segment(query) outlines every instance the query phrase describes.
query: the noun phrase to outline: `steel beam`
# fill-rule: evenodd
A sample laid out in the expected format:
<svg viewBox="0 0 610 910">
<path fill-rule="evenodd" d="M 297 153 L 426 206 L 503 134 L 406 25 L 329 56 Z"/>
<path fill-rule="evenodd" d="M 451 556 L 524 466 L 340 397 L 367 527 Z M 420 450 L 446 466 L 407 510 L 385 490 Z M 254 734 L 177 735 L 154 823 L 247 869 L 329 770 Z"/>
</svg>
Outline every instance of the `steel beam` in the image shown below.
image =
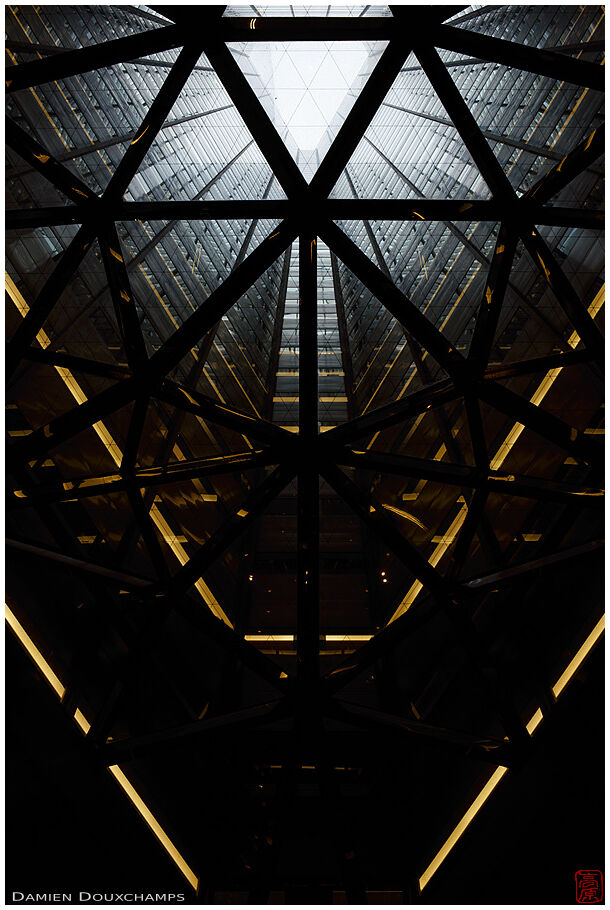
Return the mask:
<svg viewBox="0 0 610 910">
<path fill-rule="evenodd" d="M 154 202 L 128 202 L 120 204 L 113 210 L 115 220 L 121 222 L 171 220 L 171 224 L 164 226 L 128 264 L 130 269 L 139 263 L 175 226 L 177 220 L 199 221 L 241 219 L 284 219 L 296 210 L 291 200 L 203 200 L 202 198 L 246 149 L 242 149 L 197 195 L 196 200 Z M 504 214 L 504 208 L 492 200 L 473 201 L 430 199 L 402 199 L 382 200 L 362 199 L 319 200 L 316 204 L 317 213 L 336 221 L 363 220 L 404 221 L 441 221 L 452 230 L 451 222 L 500 221 Z M 543 206 L 525 201 L 519 203 L 518 216 L 535 224 L 603 231 L 605 223 L 604 213 L 598 210 L 555 206 Z M 80 206 L 49 206 L 42 208 L 7 210 L 6 230 L 26 229 L 83 222 L 96 217 L 95 210 Z M 477 258 L 484 258 L 477 250 Z M 459 239 L 464 243 L 463 234 Z"/>
<path fill-rule="evenodd" d="M 285 447 L 294 447 L 294 437 L 291 433 L 279 426 L 235 408 L 224 405 L 193 389 L 188 389 L 180 384 L 165 380 L 155 393 L 156 397 L 176 407 L 218 424 L 265 443 Z"/>
<path fill-rule="evenodd" d="M 37 557 L 62 564 L 73 570 L 89 575 L 101 576 L 107 581 L 133 591 L 142 591 L 150 586 L 152 580 L 117 570 L 107 566 L 69 556 L 64 553 L 24 541 L 9 538 L 6 542 L 7 546 L 30 554 Z"/>
<path fill-rule="evenodd" d="M 103 140 L 99 140 L 83 146 L 74 147 L 67 151 L 56 156 L 55 160 L 59 162 L 66 162 L 109 148 L 129 142 L 134 138 L 138 130 L 133 130 L 129 132 Z M 230 104 L 220 107 L 165 121 L 160 129 L 163 130 L 226 110 L 230 109 L 234 106 Z M 30 172 L 30 168 L 8 168 L 5 175 L 7 179 L 23 176 Z M 160 65 L 159 61 L 147 61 L 147 65 Z M 167 62 L 166 66 L 171 67 L 174 63 Z M 194 67 L 194 72 L 202 68 Z"/>
<path fill-rule="evenodd" d="M 13 445 L 7 455 L 7 461 L 23 458 L 29 460 L 45 454 L 57 445 L 66 441 L 107 414 L 119 409 L 140 394 L 150 393 L 183 358 L 198 341 L 266 270 L 293 240 L 297 232 L 295 227 L 284 222 L 250 254 L 222 285 L 210 294 L 205 307 L 194 312 L 170 338 L 147 362 L 137 376 L 123 381 L 95 396 L 88 401 L 35 431 L 20 443 Z"/>
<path fill-rule="evenodd" d="M 605 341 L 601 332 L 583 304 L 549 248 L 540 234 L 532 225 L 522 224 L 519 232 L 523 243 L 535 266 L 542 274 L 564 312 L 584 342 L 600 365 L 604 364 L 605 352 Z"/>
<path fill-rule="evenodd" d="M 477 391 L 480 398 L 500 411 L 564 450 L 578 460 L 594 466 L 600 465 L 603 458 L 603 449 L 583 433 L 545 410 L 496 382 L 489 381 L 479 384 Z"/>
<path fill-rule="evenodd" d="M 409 46 L 403 41 L 391 41 L 386 48 L 356 99 L 312 180 L 310 186 L 313 193 L 324 197 L 328 196 L 349 160 L 374 116 L 381 102 L 391 87 L 410 50 Z"/>
<path fill-rule="evenodd" d="M 467 359 L 475 374 L 480 376 L 488 362 L 507 289 L 517 243 L 516 233 L 505 224 L 501 224 L 497 237 L 494 253 L 488 272 L 485 288 L 480 302 Z"/>
<path fill-rule="evenodd" d="M 545 501 L 569 503 L 585 507 L 602 507 L 604 490 L 594 485 L 556 481 L 544 478 L 512 474 L 503 471 L 487 468 L 482 464 L 476 467 L 398 455 L 371 450 L 367 452 L 347 447 L 339 447 L 328 450 L 325 454 L 339 465 L 350 466 L 365 471 L 431 481 L 454 486 L 483 490 L 513 496 Z"/>
<path fill-rule="evenodd" d="M 484 137 L 471 112 L 444 65 L 437 52 L 433 47 L 418 45 L 415 49 L 415 53 L 431 84 L 452 121 L 485 181 L 496 199 L 503 202 L 505 216 L 514 207 L 517 197 L 507 177 Z"/>
<path fill-rule="evenodd" d="M 508 285 L 511 291 L 519 300 L 522 307 L 541 325 L 555 337 L 557 346 L 563 350 L 570 351 L 569 346 L 551 322 L 538 310 L 534 307 L 522 291 L 509 281 Z M 444 226 L 463 244 L 480 263 L 489 267 L 490 261 L 472 241 L 451 221 L 443 221 Z M 423 193 L 405 176 L 377 146 L 366 137 L 366 141 L 399 177 L 419 196 L 423 198 Z"/>
<path fill-rule="evenodd" d="M 182 50 L 151 105 L 141 124 L 109 182 L 103 196 L 104 204 L 120 199 L 133 179 L 179 96 L 201 54 L 201 46 L 186 45 Z"/>
<path fill-rule="evenodd" d="M 476 591 L 511 583 L 516 579 L 520 579 L 529 574 L 541 572 L 551 568 L 558 563 L 564 563 L 582 556 L 602 550 L 604 545 L 604 541 L 594 540 L 594 541 L 517 565 L 510 566 L 500 571 L 486 574 L 464 582 L 464 587 L 469 590 Z"/>
<path fill-rule="evenodd" d="M 434 358 L 451 376 L 460 371 L 464 364 L 464 359 L 445 336 L 440 333 L 412 301 L 397 288 L 393 283 L 347 236 L 339 227 L 331 221 L 321 223 L 319 230 L 321 237 L 327 245 L 344 263 L 369 289 L 397 320 Z"/>
<path fill-rule="evenodd" d="M 43 503 L 60 503 L 124 491 L 130 486 L 151 489 L 200 478 L 230 473 L 239 473 L 257 468 L 280 464 L 281 456 L 273 448 L 182 461 L 146 468 L 135 468 L 129 475 L 105 474 L 69 479 L 58 484 L 46 484 L 27 487 L 12 494 L 9 498 L 8 509 L 25 508 Z"/>
<path fill-rule="evenodd" d="M 119 381 L 133 377 L 133 372 L 127 367 L 120 366 L 114 363 L 108 363 L 92 360 L 61 352 L 31 347 L 24 352 L 23 359 L 54 367 L 63 367 L 78 372 L 99 376 L 106 379 Z"/>
<path fill-rule="evenodd" d="M 365 706 L 342 700 L 333 699 L 325 704 L 325 711 L 330 716 L 345 723 L 355 724 L 368 730 L 373 735 L 383 729 L 392 729 L 410 738 L 416 738 L 475 759 L 489 762 L 495 765 L 502 764 L 506 765 L 511 764 L 514 753 L 512 746 L 503 740 L 490 737 L 479 737 L 468 732 L 430 725 L 407 718 L 384 712 Z"/>
<path fill-rule="evenodd" d="M 534 144 L 527 140 L 519 140 L 493 131 L 481 129 L 482 134 L 485 138 L 529 153 L 533 155 L 545 157 L 553 160 L 562 161 L 566 156 L 556 151 L 551 148 Z M 397 110 L 419 118 L 445 125 L 454 126 L 453 121 L 447 118 L 429 114 L 406 108 L 387 102 L 383 102 L 383 106 Z M 480 60 L 476 61 L 463 61 L 443 62 L 446 68 L 466 65 L 473 62 L 478 63 L 488 62 Z M 402 72 L 421 70 L 421 67 L 413 67 L 408 70 L 403 70 Z"/>
<path fill-rule="evenodd" d="M 264 419 L 271 421 L 273 410 L 273 399 L 277 383 L 277 372 L 279 364 L 280 351 L 289 274 L 292 246 L 285 251 L 276 308 L 274 326 L 265 385 L 266 390 L 262 413 Z"/>
<path fill-rule="evenodd" d="M 122 247 L 117 232 L 115 224 L 112 222 L 101 227 L 98 235 L 103 261 L 118 327 L 129 367 L 135 371 L 147 361 L 147 353 L 133 294 L 123 255 Z"/>
<path fill-rule="evenodd" d="M 545 49 L 540 49 L 448 25 L 440 25 L 434 31 L 433 40 L 436 47 L 480 58 L 551 78 L 561 82 L 565 81 L 600 91 L 604 91 L 604 73 L 601 65 L 567 57 Z"/>
<path fill-rule="evenodd" d="M 44 325 L 49 315 L 74 274 L 81 264 L 94 238 L 96 229 L 92 223 L 82 226 L 65 251 L 52 273 L 46 281 L 29 311 L 18 326 L 8 345 L 6 355 L 6 370 L 8 378 L 12 375 L 27 349 L 30 348 L 40 330 Z"/>
<path fill-rule="evenodd" d="M 250 493 L 242 507 L 233 514 L 178 571 L 167 583 L 164 589 L 155 592 L 155 596 L 167 594 L 172 600 L 187 592 L 210 566 L 234 542 L 244 533 L 251 524 L 278 495 L 294 477 L 296 469 L 291 466 L 279 465 L 265 480 L 261 485 Z"/>
<path fill-rule="evenodd" d="M 233 56 L 226 46 L 218 40 L 206 41 L 205 48 L 206 54 L 250 132 L 287 195 L 294 197 L 302 196 L 307 190 L 307 184 L 293 159 L 280 138 L 275 128 Z"/>
<path fill-rule="evenodd" d="M 319 481 L 315 453 L 319 436 L 318 417 L 317 280 L 317 239 L 314 233 L 301 232 L 299 239 L 299 428 L 298 440 L 300 451 L 297 480 L 297 677 L 306 692 L 311 692 L 319 677 Z M 308 699 L 303 695 L 305 702 L 302 707 L 305 711 Z"/>
<path fill-rule="evenodd" d="M 604 153 L 605 145 L 605 124 L 595 130 L 574 149 L 562 158 L 561 162 L 540 178 L 524 195 L 523 200 L 534 200 L 539 203 L 545 203 L 549 201 L 563 189 L 576 177 L 590 166 Z"/>
<path fill-rule="evenodd" d="M 442 576 L 410 542 L 406 540 L 385 515 L 380 507 L 372 505 L 353 482 L 340 470 L 331 463 L 321 460 L 320 465 L 320 473 L 336 492 L 352 509 L 365 525 L 381 538 L 411 573 L 442 603 L 449 602 L 453 592 Z"/>
<path fill-rule="evenodd" d="M 6 91 L 9 93 L 78 75 L 138 57 L 182 46 L 185 41 L 185 35 L 179 27 L 170 25 L 160 29 L 149 29 L 142 33 L 112 40 L 75 50 L 71 50 L 42 59 L 18 65 L 7 67 L 5 77 Z"/>
<path fill-rule="evenodd" d="M 370 411 L 345 423 L 325 432 L 320 444 L 331 445 L 352 442 L 419 415 L 431 408 L 446 404 L 461 397 L 462 393 L 451 380 L 442 380 L 429 387 L 412 392 L 401 399 Z"/>
<path fill-rule="evenodd" d="M 87 211 L 92 217 L 96 210 L 99 197 L 91 189 L 78 175 L 74 175 L 39 143 L 8 117 L 5 117 L 5 135 L 7 144 L 23 158 L 29 165 L 43 176 L 58 190 L 74 203 L 83 207 L 87 204 L 87 209 L 77 214 L 82 217 Z"/>
<path fill-rule="evenodd" d="M 160 748 L 175 744 L 179 747 L 192 738 L 221 735 L 221 731 L 227 730 L 231 733 L 253 723 L 259 724 L 270 723 L 285 718 L 288 712 L 287 705 L 283 698 L 218 716 L 208 717 L 186 724 L 178 725 L 162 730 L 113 740 L 103 745 L 104 761 L 110 764 L 127 760 L 129 756 L 140 756 L 156 754 Z"/>
</svg>

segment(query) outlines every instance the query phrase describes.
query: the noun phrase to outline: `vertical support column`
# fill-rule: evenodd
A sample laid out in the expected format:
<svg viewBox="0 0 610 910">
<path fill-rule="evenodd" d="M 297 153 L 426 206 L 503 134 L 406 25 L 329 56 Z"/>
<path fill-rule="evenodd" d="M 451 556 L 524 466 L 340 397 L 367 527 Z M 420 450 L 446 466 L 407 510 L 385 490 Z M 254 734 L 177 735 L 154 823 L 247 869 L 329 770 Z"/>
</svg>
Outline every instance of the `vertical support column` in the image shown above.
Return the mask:
<svg viewBox="0 0 610 910">
<path fill-rule="evenodd" d="M 273 412 L 273 400 L 277 383 L 277 374 L 279 362 L 286 300 L 292 248 L 292 244 L 285 252 L 279 291 L 276 308 L 276 312 L 266 381 L 266 393 L 265 400 L 262 410 L 262 415 L 264 419 L 271 421 Z"/>
<path fill-rule="evenodd" d="M 305 708 L 309 706 L 309 696 L 319 677 L 319 482 L 316 450 L 318 433 L 318 368 L 317 345 L 317 240 L 312 232 L 303 232 L 299 239 L 299 412 L 300 462 L 298 474 L 297 509 L 298 522 L 297 537 L 297 677 L 302 686 Z"/>
</svg>

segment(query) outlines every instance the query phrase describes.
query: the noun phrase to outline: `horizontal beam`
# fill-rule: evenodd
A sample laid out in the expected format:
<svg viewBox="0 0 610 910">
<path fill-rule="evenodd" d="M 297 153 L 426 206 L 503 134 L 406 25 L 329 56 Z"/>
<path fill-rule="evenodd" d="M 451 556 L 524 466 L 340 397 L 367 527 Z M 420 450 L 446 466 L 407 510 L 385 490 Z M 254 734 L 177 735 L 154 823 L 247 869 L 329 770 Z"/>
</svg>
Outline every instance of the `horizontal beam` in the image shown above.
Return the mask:
<svg viewBox="0 0 610 910">
<path fill-rule="evenodd" d="M 63 553 L 15 539 L 6 539 L 6 546 L 34 556 L 61 564 L 71 569 L 87 574 L 101 577 L 120 586 L 133 591 L 144 590 L 150 586 L 152 580 L 130 574 L 99 564 L 69 556 Z"/>
<path fill-rule="evenodd" d="M 113 411 L 117 410 L 139 396 L 153 393 L 163 381 L 165 375 L 175 368 L 200 340 L 272 264 L 294 240 L 298 229 L 290 222 L 283 222 L 273 233 L 259 244 L 253 251 L 206 300 L 206 305 L 196 310 L 144 365 L 137 376 L 122 381 L 39 428 L 26 438 L 11 446 L 6 455 L 7 463 L 16 464 L 20 459 L 29 460 L 40 457 Z"/>
<path fill-rule="evenodd" d="M 545 410 L 497 382 L 490 381 L 480 383 L 477 387 L 479 397 L 485 402 L 572 455 L 576 459 L 594 466 L 601 466 L 603 459 L 603 448 L 589 436 Z"/>
<path fill-rule="evenodd" d="M 129 368 L 112 363 L 107 363 L 47 349 L 29 347 L 23 354 L 24 359 L 53 367 L 59 367 L 116 381 L 132 378 L 133 373 Z"/>
<path fill-rule="evenodd" d="M 432 40 L 437 48 L 441 48 L 463 54 L 470 55 L 561 81 L 565 81 L 604 92 L 604 67 L 598 64 L 571 58 L 554 52 L 517 43 L 446 25 L 440 25 L 434 32 Z"/>
<path fill-rule="evenodd" d="M 92 142 L 86 145 L 72 147 L 67 151 L 56 156 L 57 162 L 65 162 L 91 154 L 117 145 L 121 145 L 132 141 L 138 132 L 136 128 L 127 133 Z M 165 121 L 161 127 L 162 130 L 205 117 L 226 110 L 230 109 L 234 106 L 230 104 L 216 108 Z M 6 168 L 6 179 L 22 176 L 31 172 L 31 168 L 23 167 Z M 195 66 L 194 72 L 202 68 Z M 166 67 L 174 65 L 167 62 Z M 155 65 L 159 65 L 159 61 L 154 61 Z"/>
<path fill-rule="evenodd" d="M 516 211 L 508 211 L 497 201 L 482 201 L 464 202 L 460 200 L 402 199 L 388 200 L 364 199 L 332 200 L 318 200 L 316 207 L 318 214 L 334 221 L 363 220 L 406 221 L 449 221 L 454 222 L 493 221 L 519 217 L 535 224 L 596 230 L 604 230 L 605 216 L 603 211 L 565 207 L 553 207 L 521 202 Z M 243 219 L 284 219 L 296 210 L 291 200 L 228 200 L 192 201 L 179 201 L 122 203 L 116 206 L 111 213 L 114 221 L 134 221 L 185 220 L 196 221 Z M 67 205 L 28 209 L 7 210 L 5 223 L 7 230 L 27 229 L 84 222 L 97 217 L 95 210 L 80 206 Z"/>
<path fill-rule="evenodd" d="M 288 713 L 287 702 L 282 699 L 242 709 L 238 711 L 206 718 L 189 723 L 154 732 L 112 740 L 102 745 L 102 752 L 105 762 L 109 764 L 121 762 L 136 755 L 138 757 L 156 752 L 160 746 L 180 745 L 194 737 L 203 737 L 209 735 L 217 736 L 221 730 L 235 731 L 249 725 L 271 723 L 284 718 Z"/>
<path fill-rule="evenodd" d="M 564 502 L 583 507 L 598 506 L 603 507 L 604 492 L 601 488 L 515 474 L 489 469 L 483 474 L 478 468 L 444 462 L 384 453 L 373 450 L 365 452 L 343 447 L 328 453 L 338 464 L 379 473 L 426 480 L 461 487 L 476 488 L 502 494 L 544 501 Z"/>
<path fill-rule="evenodd" d="M 106 67 L 138 57 L 182 46 L 185 41 L 185 34 L 179 27 L 170 25 L 164 28 L 150 29 L 138 34 L 111 40 L 79 49 L 67 51 L 27 63 L 7 67 L 5 74 L 6 92 L 10 93 L 92 71 L 99 68 Z"/>
<path fill-rule="evenodd" d="M 560 162 L 533 184 L 523 197 L 521 201 L 532 200 L 544 203 L 549 201 L 565 187 L 576 177 L 595 162 L 605 152 L 605 125 L 603 124 L 590 134 L 574 149 L 563 158 Z"/>
<path fill-rule="evenodd" d="M 454 401 L 462 397 L 462 393 L 451 380 L 442 380 L 407 395 L 402 399 L 396 400 L 337 426 L 323 434 L 321 444 L 330 446 L 336 444 L 350 443 L 363 437 L 373 434 L 423 413 L 428 410 Z"/>
<path fill-rule="evenodd" d="M 451 750 L 460 752 L 472 758 L 503 765 L 510 764 L 514 752 L 512 745 L 502 740 L 488 737 L 478 737 L 470 733 L 424 723 L 408 718 L 398 716 L 360 705 L 334 699 L 324 705 L 325 713 L 338 720 L 368 729 L 373 735 L 380 729 L 389 728 L 410 737 L 415 737 Z"/>
<path fill-rule="evenodd" d="M 8 509 L 38 506 L 43 503 L 67 502 L 120 492 L 130 488 L 151 488 L 189 481 L 193 479 L 230 473 L 235 473 L 278 464 L 281 459 L 277 453 L 270 449 L 174 462 L 164 465 L 136 469 L 127 474 L 102 474 L 70 479 L 58 484 L 45 484 L 13 492 L 9 497 Z"/>
<path fill-rule="evenodd" d="M 540 146 L 527 140 L 509 137 L 501 133 L 482 129 L 482 133 L 485 138 L 537 155 L 559 161 L 563 160 L 565 155 L 546 146 Z M 455 126 L 449 118 L 429 114 L 400 106 L 389 102 L 384 102 L 383 106 L 388 107 L 419 118 L 444 125 Z M 455 61 L 443 63 L 446 68 L 463 65 L 469 61 Z M 421 70 L 421 67 L 413 67 L 412 70 Z M 487 61 L 470 61 L 483 63 Z"/>
<path fill-rule="evenodd" d="M 220 403 L 196 391 L 166 379 L 153 396 L 163 401 L 202 418 L 226 427 L 265 443 L 283 446 L 293 446 L 295 441 L 293 434 L 279 426 L 238 409 Z"/>
<path fill-rule="evenodd" d="M 178 571 L 167 584 L 167 589 L 163 586 L 154 594 L 169 594 L 170 598 L 185 594 L 205 572 L 247 529 L 290 482 L 294 477 L 297 469 L 292 466 L 280 465 L 265 478 L 261 484 L 250 492 L 240 509 L 234 512 L 206 541 L 197 551 Z"/>
<path fill-rule="evenodd" d="M 597 540 L 524 563 L 478 577 L 465 582 L 463 586 L 468 590 L 477 591 L 511 582 L 527 575 L 549 569 L 559 563 L 564 563 L 604 549 L 604 541 Z"/>
</svg>

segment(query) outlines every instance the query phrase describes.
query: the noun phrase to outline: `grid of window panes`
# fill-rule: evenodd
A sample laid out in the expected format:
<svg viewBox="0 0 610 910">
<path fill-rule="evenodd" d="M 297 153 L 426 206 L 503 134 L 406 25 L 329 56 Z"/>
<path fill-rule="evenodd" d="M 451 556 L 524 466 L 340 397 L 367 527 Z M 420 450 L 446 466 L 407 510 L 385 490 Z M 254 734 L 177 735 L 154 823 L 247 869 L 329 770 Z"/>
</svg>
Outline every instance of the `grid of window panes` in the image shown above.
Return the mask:
<svg viewBox="0 0 610 910">
<path fill-rule="evenodd" d="M 127 200 L 279 198 L 284 195 L 215 74 L 202 56 L 128 190 Z M 99 193 L 104 189 L 180 51 L 170 50 L 143 60 L 118 65 L 14 94 L 9 100 L 9 115 Z M 134 222 L 118 225 L 144 336 L 150 352 L 158 348 L 274 227 L 273 222 Z M 223 387 L 237 405 L 258 413 L 266 393 L 266 368 L 279 287 L 280 266 L 275 264 L 219 323 L 200 384 L 203 392 Z M 6 17 L 9 40 L 71 48 L 140 31 L 156 23 L 134 11 L 96 6 L 91 14 L 76 9 L 20 7 L 11 9 Z M 77 312 L 76 303 L 81 302 L 93 324 L 92 344 L 115 351 L 122 362 L 121 344 L 104 278 L 97 244 L 79 274 L 82 291 L 69 308 L 57 306 L 46 328 L 51 340 L 64 335 Z M 77 229 L 63 226 L 34 231 L 28 239 L 9 236 L 7 244 L 9 270 L 29 301 L 34 297 Z M 17 207 L 62 203 L 63 197 L 11 151 L 9 161 L 7 202 Z M 189 374 L 188 357 L 177 377 L 184 378 Z M 22 52 L 15 60 L 33 59 L 31 53 Z"/>
<path fill-rule="evenodd" d="M 411 54 L 332 193 L 335 197 L 489 199 L 489 191 L 415 56 Z M 602 122 L 603 117 L 602 94 L 563 82 L 445 51 L 439 53 L 517 193 L 522 194 Z M 453 343 L 466 354 L 499 225 L 490 223 L 349 223 L 340 225 L 382 270 L 388 270 L 395 282 Z M 404 334 L 385 310 L 345 267 L 341 268 L 358 407 L 381 405 L 406 387 L 414 388 L 419 379 Z M 529 266 L 528 258 L 519 245 L 510 287 L 498 330 L 492 359 L 502 361 L 519 335 L 524 356 L 547 354 L 573 331 L 551 292 Z M 468 27 L 496 37 L 528 43 L 549 47 L 580 45 L 603 37 L 603 11 L 598 7 L 567 7 L 559 18 L 551 7 L 531 7 L 516 18 L 512 10 L 497 8 L 462 23 Z M 602 245 L 575 229 L 540 227 L 540 232 L 585 300 L 601 277 L 603 257 Z M 561 204 L 602 206 L 603 192 L 601 166 L 588 170 L 558 198 Z M 428 356 L 428 379 L 438 378 L 443 374 Z M 585 58 L 600 62 L 604 52 L 593 50 Z M 588 243 L 586 266 L 582 268 L 583 242 Z"/>
</svg>

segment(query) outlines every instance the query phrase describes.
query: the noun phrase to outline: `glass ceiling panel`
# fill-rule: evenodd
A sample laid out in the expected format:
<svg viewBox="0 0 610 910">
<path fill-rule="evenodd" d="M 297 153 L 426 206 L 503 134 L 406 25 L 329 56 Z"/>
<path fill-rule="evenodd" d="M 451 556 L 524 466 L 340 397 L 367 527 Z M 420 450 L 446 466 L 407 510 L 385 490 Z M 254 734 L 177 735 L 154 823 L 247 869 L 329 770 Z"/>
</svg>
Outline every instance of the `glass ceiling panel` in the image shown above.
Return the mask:
<svg viewBox="0 0 610 910">
<path fill-rule="evenodd" d="M 340 41 L 334 42 L 309 42 L 284 42 L 236 43 L 229 45 L 237 61 L 286 145 L 307 179 L 311 179 L 321 160 L 341 126 L 387 42 Z"/>
<path fill-rule="evenodd" d="M 233 5 L 227 6 L 223 15 L 230 16 L 251 17 L 253 13 L 257 16 L 292 17 L 321 16 L 326 17 L 332 16 L 347 17 L 376 16 L 392 16 L 389 6 L 343 6 L 334 4 L 321 6 L 266 5 Z"/>
</svg>

